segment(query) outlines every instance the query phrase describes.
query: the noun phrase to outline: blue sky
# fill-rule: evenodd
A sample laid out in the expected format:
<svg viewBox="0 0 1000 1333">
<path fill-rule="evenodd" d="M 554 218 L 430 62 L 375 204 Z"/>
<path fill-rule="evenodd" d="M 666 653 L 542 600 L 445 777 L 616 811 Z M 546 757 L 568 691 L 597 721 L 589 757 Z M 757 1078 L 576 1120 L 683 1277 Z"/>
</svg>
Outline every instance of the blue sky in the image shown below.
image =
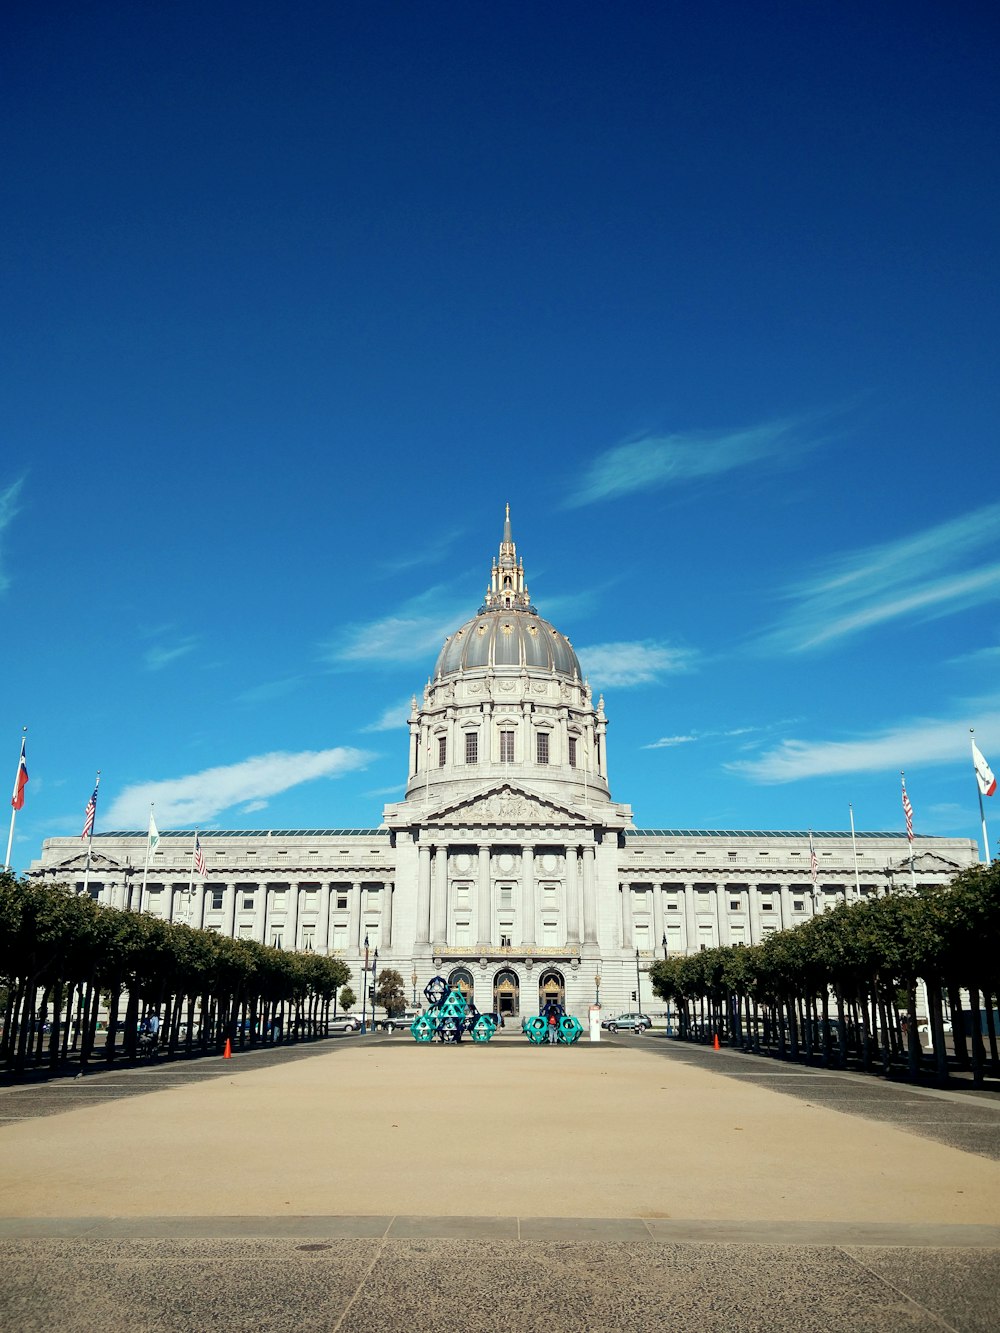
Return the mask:
<svg viewBox="0 0 1000 1333">
<path fill-rule="evenodd" d="M 900 829 L 899 771 L 905 768 L 918 832 L 978 836 L 967 729 L 1000 768 L 998 167 L 1000 12 L 993 4 L 868 3 L 196 4 L 15 5 L 7 11 L 0 97 L 3 101 L 0 602 L 7 638 L 0 724 L 12 780 L 24 724 L 31 777 L 12 858 L 23 869 L 48 835 L 78 833 L 97 768 L 103 772 L 96 829 L 140 828 L 154 799 L 160 827 L 372 827 L 406 780 L 405 704 L 430 673 L 442 638 L 479 606 L 508 500 L 535 605 L 574 641 L 595 690 L 606 694 L 612 787 L 644 827 L 837 828 Z"/>
</svg>

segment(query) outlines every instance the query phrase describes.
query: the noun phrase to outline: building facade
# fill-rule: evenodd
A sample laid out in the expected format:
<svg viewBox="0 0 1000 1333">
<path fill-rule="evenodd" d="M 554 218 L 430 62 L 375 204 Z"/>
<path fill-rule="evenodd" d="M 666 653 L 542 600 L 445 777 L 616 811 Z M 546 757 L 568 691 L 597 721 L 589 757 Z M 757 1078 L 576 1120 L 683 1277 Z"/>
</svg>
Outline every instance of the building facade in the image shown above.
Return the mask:
<svg viewBox="0 0 1000 1333">
<path fill-rule="evenodd" d="M 819 869 L 812 875 L 809 832 L 635 829 L 630 807 L 612 799 L 607 770 L 607 718 L 602 696 L 595 705 L 572 644 L 533 607 L 512 536 L 508 510 L 485 598 L 477 613 L 446 639 L 420 701 L 413 697 L 408 724 L 408 774 L 404 800 L 385 806 L 380 826 L 366 829 L 203 831 L 200 836 L 208 873 L 191 880 L 193 832 L 164 832 L 146 870 L 146 832 L 108 832 L 95 835 L 89 867 L 79 838 L 49 838 L 28 873 L 85 890 L 103 903 L 282 948 L 332 953 L 351 965 L 360 987 L 366 943 L 418 995 L 431 976 L 441 974 L 467 992 L 481 1010 L 497 1010 L 511 1017 L 535 1013 L 553 998 L 581 1019 L 595 1000 L 613 1010 L 652 1006 L 646 969 L 654 958 L 721 945 L 754 943 L 836 904 L 910 885 L 945 882 L 979 858 L 974 840 L 915 837 L 912 850 L 904 834 L 857 833 L 829 832 L 812 833 Z"/>
</svg>

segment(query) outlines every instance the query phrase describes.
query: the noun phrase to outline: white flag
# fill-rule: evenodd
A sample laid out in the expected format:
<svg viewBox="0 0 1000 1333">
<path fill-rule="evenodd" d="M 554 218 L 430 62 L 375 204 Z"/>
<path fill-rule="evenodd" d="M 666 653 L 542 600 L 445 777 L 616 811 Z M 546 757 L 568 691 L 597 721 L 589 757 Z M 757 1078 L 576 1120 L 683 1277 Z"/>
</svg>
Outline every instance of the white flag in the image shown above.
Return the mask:
<svg viewBox="0 0 1000 1333">
<path fill-rule="evenodd" d="M 972 740 L 972 750 L 976 775 L 980 790 L 983 795 L 991 796 L 995 793 L 997 785 L 996 779 L 985 758 Z"/>
<path fill-rule="evenodd" d="M 148 843 L 148 853 L 152 854 L 155 850 L 160 839 L 159 833 L 156 827 L 153 815 L 151 810 L 149 822 Z"/>
</svg>

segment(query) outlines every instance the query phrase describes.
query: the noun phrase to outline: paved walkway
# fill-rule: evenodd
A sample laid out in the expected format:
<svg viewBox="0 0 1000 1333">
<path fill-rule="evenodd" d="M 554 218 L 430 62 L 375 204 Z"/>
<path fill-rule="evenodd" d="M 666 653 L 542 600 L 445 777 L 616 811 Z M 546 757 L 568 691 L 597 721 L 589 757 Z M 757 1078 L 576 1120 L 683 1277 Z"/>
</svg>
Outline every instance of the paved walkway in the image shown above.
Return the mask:
<svg viewBox="0 0 1000 1333">
<path fill-rule="evenodd" d="M 319 1046 L 244 1054 L 234 1060 L 161 1065 L 0 1093 L 0 1319 L 8 1329 L 379 1329 L 452 1328 L 745 1330 L 996 1330 L 1000 1264 L 1000 1101 L 988 1096 L 939 1093 L 648 1038 L 626 1038 L 551 1050 L 508 1035 L 487 1046 L 419 1047 L 400 1036 L 343 1039 Z"/>
</svg>

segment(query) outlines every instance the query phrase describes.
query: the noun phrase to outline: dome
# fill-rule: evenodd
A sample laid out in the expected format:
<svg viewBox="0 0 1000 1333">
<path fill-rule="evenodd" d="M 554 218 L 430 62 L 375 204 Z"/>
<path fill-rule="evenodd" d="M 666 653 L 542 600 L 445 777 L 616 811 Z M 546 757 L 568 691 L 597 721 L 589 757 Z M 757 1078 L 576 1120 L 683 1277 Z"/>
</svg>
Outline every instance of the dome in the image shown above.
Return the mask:
<svg viewBox="0 0 1000 1333">
<path fill-rule="evenodd" d="M 434 674 L 435 679 L 464 672 L 496 668 L 533 669 L 556 673 L 581 681 L 582 674 L 577 656 L 569 640 L 533 610 L 505 608 L 495 609 L 484 605 L 478 615 L 468 621 L 446 640 L 437 661 Z"/>
</svg>

